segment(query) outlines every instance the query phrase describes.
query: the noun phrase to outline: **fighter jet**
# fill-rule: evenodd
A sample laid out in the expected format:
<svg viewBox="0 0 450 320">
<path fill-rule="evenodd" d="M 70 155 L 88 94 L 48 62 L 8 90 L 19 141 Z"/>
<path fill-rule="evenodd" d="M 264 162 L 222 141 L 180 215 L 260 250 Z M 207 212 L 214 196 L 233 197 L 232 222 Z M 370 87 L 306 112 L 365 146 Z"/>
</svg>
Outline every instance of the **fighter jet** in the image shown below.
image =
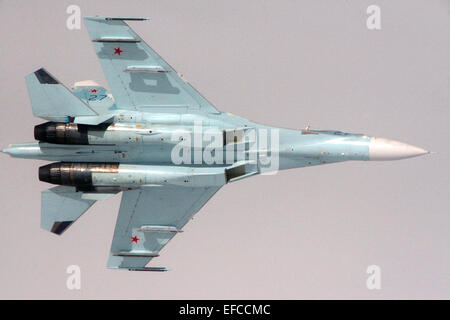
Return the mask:
<svg viewBox="0 0 450 320">
<path fill-rule="evenodd" d="M 261 125 L 231 114 L 219 111 L 197 91 L 132 30 L 126 21 L 142 21 L 148 18 L 110 17 L 84 17 L 84 22 L 108 83 L 110 91 L 90 80 L 75 83 L 71 91 L 46 70 L 42 68 L 25 77 L 34 116 L 47 120 L 33 129 L 36 142 L 10 145 L 2 151 L 12 157 L 56 161 L 39 168 L 39 179 L 56 186 L 42 192 L 41 227 L 59 236 L 97 201 L 106 199 L 120 192 L 122 196 L 107 267 L 112 268 L 145 271 L 167 271 L 166 267 L 147 267 L 148 262 L 159 255 L 161 250 L 205 204 L 225 184 L 260 174 L 270 174 L 280 170 L 354 160 L 360 161 L 395 160 L 413 157 L 429 153 L 421 148 L 392 140 L 332 130 L 314 130 L 308 127 L 302 130 L 292 130 Z"/>
</svg>

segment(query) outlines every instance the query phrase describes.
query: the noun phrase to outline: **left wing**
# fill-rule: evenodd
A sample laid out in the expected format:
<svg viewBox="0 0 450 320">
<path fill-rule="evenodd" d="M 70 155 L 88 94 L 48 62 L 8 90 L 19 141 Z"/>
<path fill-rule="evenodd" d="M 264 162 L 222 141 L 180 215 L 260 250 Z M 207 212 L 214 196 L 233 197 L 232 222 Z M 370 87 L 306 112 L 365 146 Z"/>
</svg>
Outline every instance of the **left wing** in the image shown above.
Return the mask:
<svg viewBox="0 0 450 320">
<path fill-rule="evenodd" d="M 96 53 L 98 57 L 118 109 L 139 110 L 145 109 L 148 113 L 157 108 L 164 109 L 165 112 L 184 113 L 191 111 L 210 113 L 219 113 L 214 107 L 188 83 L 179 77 L 176 71 L 135 33 L 124 20 L 148 20 L 143 18 L 85 17 L 84 20 Z"/>
<path fill-rule="evenodd" d="M 108 268 L 123 268 L 131 270 L 148 271 L 166 271 L 166 268 L 144 267 L 152 258 L 158 256 L 160 251 L 173 236 L 178 233 L 194 214 L 198 212 L 209 199 L 219 190 L 221 186 L 191 188 L 182 186 L 152 186 L 140 189 L 124 191 L 117 220 L 108 263 Z"/>
</svg>

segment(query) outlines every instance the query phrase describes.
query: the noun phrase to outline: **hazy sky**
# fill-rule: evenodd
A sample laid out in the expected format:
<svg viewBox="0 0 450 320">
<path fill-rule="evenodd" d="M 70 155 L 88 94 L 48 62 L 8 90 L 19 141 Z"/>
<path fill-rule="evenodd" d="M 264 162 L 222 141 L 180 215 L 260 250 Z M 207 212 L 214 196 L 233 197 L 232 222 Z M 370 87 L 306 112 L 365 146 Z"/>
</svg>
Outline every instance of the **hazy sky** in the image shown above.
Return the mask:
<svg viewBox="0 0 450 320">
<path fill-rule="evenodd" d="M 80 31 L 66 29 L 67 5 L 80 5 L 82 15 L 127 16 L 149 16 L 152 21 L 131 23 L 135 30 L 178 71 L 219 109 L 265 124 L 293 128 L 333 129 L 379 136 L 407 142 L 436 152 L 432 155 L 395 162 L 351 162 L 284 171 L 272 176 L 259 176 L 225 186 L 163 250 L 150 265 L 171 267 L 172 271 L 164 273 L 131 272 L 105 269 L 121 196 L 98 202 L 60 238 L 40 229 L 40 192 L 51 186 L 37 180 L 38 167 L 47 162 L 15 159 L 0 154 L 0 298 L 214 298 L 450 298 L 449 111 L 449 30 L 448 1 L 375 1 L 381 9 L 381 30 L 369 31 L 366 26 L 367 8 L 374 1 L 207 1 L 32 1 L 2 0 L 0 4 L 0 26 L 2 30 L 0 88 L 0 146 L 33 140 L 33 126 L 44 121 L 33 117 L 23 76 L 43 66 L 69 87 L 78 80 L 92 79 L 107 85 L 83 24 Z M 72 264 L 81 266 L 81 290 L 68 290 L 66 268 Z M 381 267 L 381 290 L 368 290 L 366 269 L 370 264 Z"/>
</svg>

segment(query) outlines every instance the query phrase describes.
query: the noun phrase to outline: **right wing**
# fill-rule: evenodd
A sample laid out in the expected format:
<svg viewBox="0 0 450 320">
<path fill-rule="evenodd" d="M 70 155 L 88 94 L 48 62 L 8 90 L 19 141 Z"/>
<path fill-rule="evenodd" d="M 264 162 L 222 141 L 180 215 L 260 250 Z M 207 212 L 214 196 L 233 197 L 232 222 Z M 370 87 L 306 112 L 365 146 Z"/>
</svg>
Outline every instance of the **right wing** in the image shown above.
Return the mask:
<svg viewBox="0 0 450 320">
<path fill-rule="evenodd" d="M 140 110 L 144 107 L 146 112 L 151 112 L 155 107 L 176 113 L 186 113 L 189 109 L 207 113 L 219 113 L 216 109 L 188 83 L 181 79 L 177 72 L 138 36 L 123 20 L 147 20 L 143 18 L 85 17 L 84 20 L 96 53 L 99 59 L 118 109 Z"/>
<path fill-rule="evenodd" d="M 208 200 L 219 190 L 221 186 L 192 188 L 181 186 L 155 186 L 134 190 L 124 191 L 117 220 L 108 263 L 108 268 L 123 268 L 131 270 L 154 271 L 167 271 L 163 268 L 144 267 L 152 258 L 158 256 L 160 251 L 173 236 L 178 233 L 194 214 L 199 211 Z"/>
</svg>

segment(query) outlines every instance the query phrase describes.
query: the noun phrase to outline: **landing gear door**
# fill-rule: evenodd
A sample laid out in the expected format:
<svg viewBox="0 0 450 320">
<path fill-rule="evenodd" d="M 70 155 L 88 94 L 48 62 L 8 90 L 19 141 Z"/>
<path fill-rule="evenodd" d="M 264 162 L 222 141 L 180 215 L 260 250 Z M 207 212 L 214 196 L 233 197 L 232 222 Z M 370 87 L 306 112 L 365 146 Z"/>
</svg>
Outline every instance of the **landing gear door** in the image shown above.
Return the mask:
<svg viewBox="0 0 450 320">
<path fill-rule="evenodd" d="M 256 130 L 254 128 L 244 127 L 246 128 L 226 129 L 223 132 L 223 144 L 224 146 L 234 144 L 240 144 L 242 143 L 254 141 L 255 139 L 251 133 Z"/>
<path fill-rule="evenodd" d="M 234 156 L 234 161 L 252 160 L 252 154 L 254 154 L 256 161 L 256 153 L 252 153 L 252 150 L 256 151 L 257 144 L 256 135 L 256 128 L 244 127 L 246 128 L 227 129 L 223 131 L 223 146 L 227 153 L 233 152 Z"/>
</svg>

